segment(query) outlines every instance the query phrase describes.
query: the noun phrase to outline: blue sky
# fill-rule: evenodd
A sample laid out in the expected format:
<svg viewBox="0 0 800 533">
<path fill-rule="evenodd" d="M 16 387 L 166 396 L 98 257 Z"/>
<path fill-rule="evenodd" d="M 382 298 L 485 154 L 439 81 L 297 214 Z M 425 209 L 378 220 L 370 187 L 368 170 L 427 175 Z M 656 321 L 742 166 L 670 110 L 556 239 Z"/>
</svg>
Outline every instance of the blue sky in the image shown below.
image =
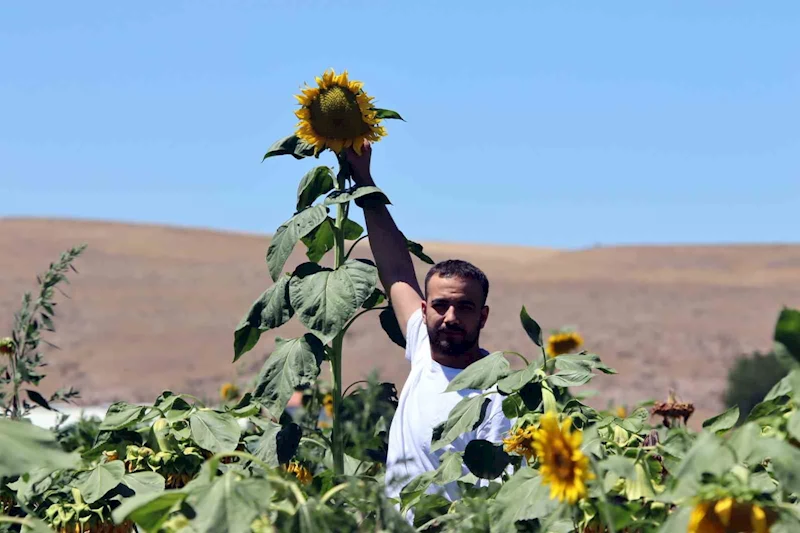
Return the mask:
<svg viewBox="0 0 800 533">
<path fill-rule="evenodd" d="M 270 143 L 294 130 L 295 92 L 327 68 L 347 69 L 383 107 L 398 110 L 408 122 L 388 122 L 389 136 L 374 147 L 374 176 L 391 200 L 398 225 L 414 240 L 489 242 L 560 247 L 644 243 L 798 242 L 800 183 L 800 3 L 794 1 L 756 2 L 473 2 L 264 0 L 257 1 L 4 2 L 0 10 L 0 215 L 96 218 L 270 233 L 292 213 L 298 179 L 319 161 L 278 158 L 260 162 Z M 320 160 L 332 166 L 336 160 L 327 153 Z"/>
</svg>

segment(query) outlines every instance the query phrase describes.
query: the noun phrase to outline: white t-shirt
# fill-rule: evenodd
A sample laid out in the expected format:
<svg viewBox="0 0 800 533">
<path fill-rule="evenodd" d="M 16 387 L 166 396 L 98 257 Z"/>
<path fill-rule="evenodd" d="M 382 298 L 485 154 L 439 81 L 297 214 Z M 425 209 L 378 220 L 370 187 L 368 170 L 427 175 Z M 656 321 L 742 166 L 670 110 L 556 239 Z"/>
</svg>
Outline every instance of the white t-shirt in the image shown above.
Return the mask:
<svg viewBox="0 0 800 533">
<path fill-rule="evenodd" d="M 482 392 L 470 388 L 455 392 L 444 392 L 448 385 L 462 370 L 443 366 L 432 359 L 429 337 L 420 309 L 409 318 L 407 326 L 405 357 L 411 362 L 411 370 L 400 396 L 399 403 L 390 427 L 387 460 L 386 484 L 388 497 L 398 498 L 403 486 L 420 474 L 438 468 L 442 454 L 448 451 L 463 451 L 469 442 L 476 439 L 484 439 L 498 444 L 512 425 L 502 411 L 502 396 L 496 393 L 488 396 L 490 402 L 483 421 L 477 429 L 463 434 L 452 443 L 432 453 L 431 444 L 433 429 L 439 424 L 446 421 L 452 408 L 466 396 L 473 396 Z M 459 491 L 456 482 L 443 487 L 431 486 L 428 493 L 443 491 L 442 496 L 452 501 L 459 498 Z M 469 472 L 464 466 L 464 474 Z"/>
</svg>

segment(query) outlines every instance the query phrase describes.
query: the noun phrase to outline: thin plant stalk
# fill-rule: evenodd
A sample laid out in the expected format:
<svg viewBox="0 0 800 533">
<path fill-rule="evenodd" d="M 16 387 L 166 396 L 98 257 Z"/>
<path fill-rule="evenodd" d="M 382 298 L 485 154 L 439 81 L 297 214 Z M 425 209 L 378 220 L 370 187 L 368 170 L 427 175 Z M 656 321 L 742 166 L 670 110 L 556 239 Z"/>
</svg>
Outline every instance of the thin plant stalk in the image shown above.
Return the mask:
<svg viewBox="0 0 800 533">
<path fill-rule="evenodd" d="M 332 395 L 333 399 L 332 444 L 332 451 L 335 475 L 344 475 L 344 441 L 339 414 L 342 401 L 342 348 L 345 331 L 343 329 L 333 340 L 330 360 L 333 385 Z M 337 213 L 334 230 L 334 268 L 339 269 L 345 261 L 344 224 L 347 219 L 348 205 L 344 204 L 337 204 Z M 344 191 L 349 173 L 349 166 L 344 155 L 340 153 L 338 157 L 340 168 L 337 178 L 336 187 L 338 191 Z"/>
</svg>

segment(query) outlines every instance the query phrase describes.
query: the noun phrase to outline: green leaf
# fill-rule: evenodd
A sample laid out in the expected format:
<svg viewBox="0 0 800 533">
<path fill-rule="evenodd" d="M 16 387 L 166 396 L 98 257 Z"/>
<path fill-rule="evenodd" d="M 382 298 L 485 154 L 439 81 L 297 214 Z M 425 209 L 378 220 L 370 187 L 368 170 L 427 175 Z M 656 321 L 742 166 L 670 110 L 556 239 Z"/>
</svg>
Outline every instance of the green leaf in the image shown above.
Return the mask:
<svg viewBox="0 0 800 533">
<path fill-rule="evenodd" d="M 310 261 L 317 262 L 321 260 L 327 252 L 333 249 L 335 244 L 334 223 L 332 217 L 327 217 L 319 226 L 306 236 L 302 238 L 302 242 L 306 245 L 307 249 L 306 255 Z"/>
<path fill-rule="evenodd" d="M 295 135 L 291 135 L 277 141 L 271 146 L 263 157 L 262 162 L 267 158 L 282 155 L 291 155 L 297 160 L 314 155 L 315 155 L 315 147 L 300 139 Z"/>
<path fill-rule="evenodd" d="M 91 504 L 101 499 L 105 494 L 119 485 L 125 474 L 125 466 L 122 460 L 117 460 L 106 463 L 102 463 L 93 468 L 87 478 L 75 486 L 80 491 L 85 503 Z"/>
<path fill-rule="evenodd" d="M 78 468 L 80 462 L 80 456 L 76 453 L 65 453 L 56 439 L 54 433 L 26 422 L 12 420 L 0 417 L 0 473 L 0 477 L 19 475 L 24 474 L 37 468 L 49 471 Z"/>
<path fill-rule="evenodd" d="M 643 407 L 638 408 L 626 418 L 619 423 L 620 427 L 632 433 L 639 433 L 643 428 L 650 415 L 647 409 Z"/>
<path fill-rule="evenodd" d="M 547 377 L 548 382 L 555 386 L 566 387 L 583 385 L 591 380 L 593 376 L 591 372 L 586 370 L 574 370 L 572 371 L 560 371 Z"/>
<path fill-rule="evenodd" d="M 692 506 L 677 507 L 673 512 L 670 512 L 666 520 L 662 526 L 658 531 L 658 533 L 685 533 L 688 531 L 689 521 L 693 510 Z"/>
<path fill-rule="evenodd" d="M 787 430 L 790 435 L 796 440 L 800 441 L 800 411 L 795 411 L 790 417 L 787 423 Z"/>
<path fill-rule="evenodd" d="M 35 390 L 25 389 L 28 397 L 31 401 L 48 410 L 54 410 L 50 406 L 46 399 L 39 393 Z"/>
<path fill-rule="evenodd" d="M 501 533 L 517 530 L 515 526 L 516 521 L 539 519 L 548 515 L 555 511 L 559 504 L 558 500 L 551 499 L 549 494 L 550 490 L 548 486 L 542 484 L 537 470 L 530 468 L 521 468 L 502 487 L 495 498 L 500 512 L 498 520 L 492 520 L 491 531 Z"/>
<path fill-rule="evenodd" d="M 529 316 L 529 315 L 524 305 L 520 313 L 520 319 L 523 327 L 530 339 L 538 346 L 542 347 L 542 332 L 541 328 L 535 320 Z"/>
<path fill-rule="evenodd" d="M 388 198 L 378 187 L 372 186 L 359 186 L 343 191 L 335 190 L 329 194 L 323 203 L 325 205 L 331 205 L 340 204 L 355 200 L 364 196 L 374 194 L 385 204 L 391 204 Z"/>
<path fill-rule="evenodd" d="M 405 121 L 400 115 L 400 114 L 394 111 L 386 109 L 374 108 L 373 109 L 376 113 L 377 118 L 382 119 L 397 119 Z"/>
<path fill-rule="evenodd" d="M 206 410 L 201 410 L 192 414 L 189 420 L 191 429 L 192 438 L 200 447 L 213 453 L 230 452 L 236 450 L 241 434 L 241 429 L 235 418 L 229 414 Z"/>
<path fill-rule="evenodd" d="M 531 363 L 526 368 L 513 372 L 498 382 L 498 391 L 504 394 L 510 394 L 519 390 L 528 383 L 533 382 L 538 382 L 540 379 L 538 372 L 541 367 L 539 363 Z"/>
<path fill-rule="evenodd" d="M 379 319 L 382 328 L 392 342 L 405 349 L 406 347 L 406 342 L 393 308 L 390 307 L 380 312 Z"/>
<path fill-rule="evenodd" d="M 619 455 L 615 455 L 607 458 L 600 463 L 601 468 L 612 473 L 621 478 L 632 479 L 635 475 L 635 463 L 634 459 Z"/>
<path fill-rule="evenodd" d="M 372 293 L 378 282 L 378 273 L 374 265 L 364 260 L 349 260 L 336 270 L 325 268 L 313 263 L 305 263 L 299 266 L 292 277 L 289 288 L 291 302 L 301 323 L 314 333 L 325 343 L 329 342 L 342 330 L 349 319 L 353 317 L 359 308 Z"/>
<path fill-rule="evenodd" d="M 502 406 L 503 412 L 507 419 L 512 419 L 520 417 L 522 406 L 524 405 L 519 395 L 511 395 L 503 399 Z"/>
<path fill-rule="evenodd" d="M 615 374 L 616 371 L 602 363 L 598 355 L 591 353 L 584 352 L 576 354 L 566 354 L 557 356 L 553 359 L 555 367 L 560 370 L 577 370 L 584 369 L 589 371 L 598 370 L 607 374 Z"/>
<path fill-rule="evenodd" d="M 163 492 L 165 489 L 165 479 L 159 473 L 148 471 L 142 471 L 123 475 L 121 482 L 136 494 L 151 494 Z"/>
<path fill-rule="evenodd" d="M 438 426 L 434 431 L 434 436 L 432 442 L 431 451 L 434 452 L 449 444 L 466 432 L 475 430 L 483 420 L 487 408 L 490 402 L 489 398 L 481 395 L 475 395 L 471 397 L 465 397 L 452 409 L 446 422 Z M 441 432 L 437 431 L 441 427 Z"/>
<path fill-rule="evenodd" d="M 385 295 L 381 289 L 375 288 L 369 298 L 362 304 L 362 308 L 367 309 L 372 309 L 382 304 L 385 300 Z"/>
<path fill-rule="evenodd" d="M 303 385 L 313 385 L 320 371 L 320 366 L 324 356 L 324 346 L 318 338 L 311 334 L 306 334 L 302 337 L 288 340 L 277 338 L 275 350 L 266 361 L 259 374 L 253 394 L 254 398 L 267 408 L 274 417 L 278 418 L 283 412 L 296 387 Z"/>
<path fill-rule="evenodd" d="M 289 276 L 283 275 L 254 302 L 247 314 L 243 317 L 234 333 L 234 363 L 256 344 L 262 332 L 279 327 L 288 321 L 294 315 L 294 311 L 289 302 Z"/>
<path fill-rule="evenodd" d="M 270 274 L 273 281 L 277 281 L 281 274 L 284 266 L 297 242 L 308 234 L 327 219 L 327 207 L 318 205 L 306 209 L 296 214 L 277 229 L 269 245 L 266 258 Z"/>
<path fill-rule="evenodd" d="M 787 396 L 782 396 L 761 402 L 752 408 L 745 421 L 754 421 L 760 418 L 769 416 L 782 410 L 788 400 Z"/>
<path fill-rule="evenodd" d="M 422 245 L 413 241 L 406 239 L 407 248 L 409 252 L 424 262 L 431 265 L 435 264 L 433 260 L 429 256 L 424 253 Z"/>
<path fill-rule="evenodd" d="M 192 530 L 198 533 L 215 533 L 223 531 L 230 533 L 249 533 L 251 523 L 267 505 L 270 501 L 272 489 L 268 481 L 262 478 L 241 478 L 239 474 L 233 471 L 228 471 L 214 482 L 198 499 L 197 504 L 193 506 L 197 513 L 196 517 L 192 521 Z"/>
<path fill-rule="evenodd" d="M 795 369 L 785 376 L 777 383 L 773 387 L 765 397 L 764 401 L 772 400 L 781 396 L 786 396 L 793 394 L 798 397 L 800 397 L 800 369 Z"/>
<path fill-rule="evenodd" d="M 364 228 L 350 218 L 345 219 L 342 227 L 344 239 L 349 240 L 356 240 L 363 234 Z"/>
<path fill-rule="evenodd" d="M 725 432 L 735 426 L 739 418 L 739 410 L 738 406 L 734 406 L 726 411 L 703 422 L 702 427 L 713 433 Z"/>
<path fill-rule="evenodd" d="M 271 466 L 276 467 L 289 462 L 296 453 L 302 436 L 302 430 L 299 425 L 292 423 L 282 426 L 276 423 L 268 421 L 263 433 L 247 443 L 252 454 Z"/>
<path fill-rule="evenodd" d="M 112 517 L 115 523 L 119 524 L 127 520 L 131 520 L 146 531 L 156 531 L 167 520 L 172 509 L 182 502 L 188 496 L 188 492 L 174 491 L 155 493 L 138 494 L 122 501 L 121 505 L 112 511 Z"/>
<path fill-rule="evenodd" d="M 507 376 L 510 372 L 510 365 L 508 361 L 504 356 L 503 352 L 494 352 L 473 363 L 459 373 L 448 385 L 444 392 L 452 392 L 464 389 L 474 389 L 480 391 L 488 389 L 495 384 L 498 380 Z"/>
<path fill-rule="evenodd" d="M 100 430 L 109 431 L 117 431 L 135 425 L 143 415 L 145 411 L 145 407 L 131 404 L 123 401 L 119 401 L 112 404 L 107 411 L 105 416 L 99 428 Z"/>
<path fill-rule="evenodd" d="M 334 189 L 334 175 L 331 169 L 326 166 L 319 166 L 311 170 L 303 176 L 298 186 L 297 195 L 297 204 L 296 209 L 298 212 L 312 205 L 316 199 Z"/>
<path fill-rule="evenodd" d="M 543 401 L 543 390 L 541 382 L 535 382 L 530 382 L 524 385 L 518 392 L 526 408 L 531 411 L 536 410 Z"/>
<path fill-rule="evenodd" d="M 25 522 L 21 529 L 21 533 L 54 533 L 55 530 L 51 528 L 43 521 L 29 515 L 24 518 Z"/>
<path fill-rule="evenodd" d="M 784 307 L 779 315 L 775 328 L 774 335 L 774 340 L 783 345 L 796 360 L 800 362 L 800 310 Z"/>
<path fill-rule="evenodd" d="M 464 473 L 462 457 L 460 453 L 452 452 L 444 452 L 440 460 L 440 463 L 435 472 L 432 482 L 440 486 L 446 485 L 455 481 L 462 477 Z"/>
<path fill-rule="evenodd" d="M 464 453 L 463 462 L 473 474 L 479 478 L 492 480 L 498 478 L 510 463 L 510 457 L 503 449 L 503 444 L 496 445 L 486 440 L 475 439 L 469 442 L 466 447 Z"/>
</svg>

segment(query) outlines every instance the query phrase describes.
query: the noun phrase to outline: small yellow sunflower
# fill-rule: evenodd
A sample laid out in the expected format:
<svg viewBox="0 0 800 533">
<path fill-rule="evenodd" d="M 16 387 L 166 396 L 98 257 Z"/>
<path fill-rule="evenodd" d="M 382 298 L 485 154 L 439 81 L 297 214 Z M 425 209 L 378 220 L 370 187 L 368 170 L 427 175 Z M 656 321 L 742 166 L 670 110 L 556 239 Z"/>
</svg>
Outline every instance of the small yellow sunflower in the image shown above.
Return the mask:
<svg viewBox="0 0 800 533">
<path fill-rule="evenodd" d="M 618 406 L 615 411 L 615 415 L 619 418 L 623 419 L 627 417 L 627 409 L 623 406 Z"/>
<path fill-rule="evenodd" d="M 332 394 L 326 394 L 323 399 L 322 404 L 323 402 L 324 409 L 328 417 L 333 418 L 333 398 Z"/>
<path fill-rule="evenodd" d="M 687 533 L 768 533 L 774 518 L 768 515 L 764 508 L 753 502 L 736 502 L 731 496 L 715 501 L 704 501 L 697 504 L 693 509 L 688 526 Z"/>
<path fill-rule="evenodd" d="M 533 446 L 541 465 L 539 469 L 542 477 L 542 483 L 551 487 L 550 498 L 568 502 L 572 504 L 587 494 L 586 481 L 595 478 L 589 468 L 589 460 L 580 450 L 582 431 L 571 432 L 571 418 L 567 417 L 559 427 L 557 414 L 551 411 L 542 416 L 539 429 L 535 433 Z"/>
<path fill-rule="evenodd" d="M 235 384 L 227 382 L 223 384 L 220 389 L 220 396 L 222 400 L 227 401 L 231 401 L 237 399 L 239 396 L 240 392 L 238 388 Z"/>
<path fill-rule="evenodd" d="M 566 331 L 553 334 L 548 338 L 547 345 L 547 355 L 550 357 L 555 357 L 564 354 L 574 353 L 583 343 L 583 339 L 579 333 L 572 331 Z"/>
<path fill-rule="evenodd" d="M 287 472 L 295 475 L 295 476 L 302 484 L 307 485 L 311 483 L 313 476 L 309 470 L 304 466 L 295 461 L 291 461 L 285 468 Z"/>
<path fill-rule="evenodd" d="M 515 453 L 524 457 L 529 463 L 534 454 L 533 444 L 536 428 L 531 425 L 524 428 L 518 428 L 510 433 L 508 437 L 503 440 L 504 450 L 509 453 Z"/>
<path fill-rule="evenodd" d="M 347 70 L 337 76 L 332 68 L 326 71 L 321 78 L 316 78 L 317 87 L 306 86 L 296 97 L 301 107 L 294 113 L 300 120 L 297 126 L 296 135 L 305 142 L 315 146 L 315 154 L 327 147 L 337 154 L 343 150 L 352 146 L 360 156 L 363 141 L 377 142 L 388 133 L 380 124 L 381 120 L 374 109 L 372 103 L 374 99 L 363 91 L 361 82 L 349 80 Z"/>
</svg>

